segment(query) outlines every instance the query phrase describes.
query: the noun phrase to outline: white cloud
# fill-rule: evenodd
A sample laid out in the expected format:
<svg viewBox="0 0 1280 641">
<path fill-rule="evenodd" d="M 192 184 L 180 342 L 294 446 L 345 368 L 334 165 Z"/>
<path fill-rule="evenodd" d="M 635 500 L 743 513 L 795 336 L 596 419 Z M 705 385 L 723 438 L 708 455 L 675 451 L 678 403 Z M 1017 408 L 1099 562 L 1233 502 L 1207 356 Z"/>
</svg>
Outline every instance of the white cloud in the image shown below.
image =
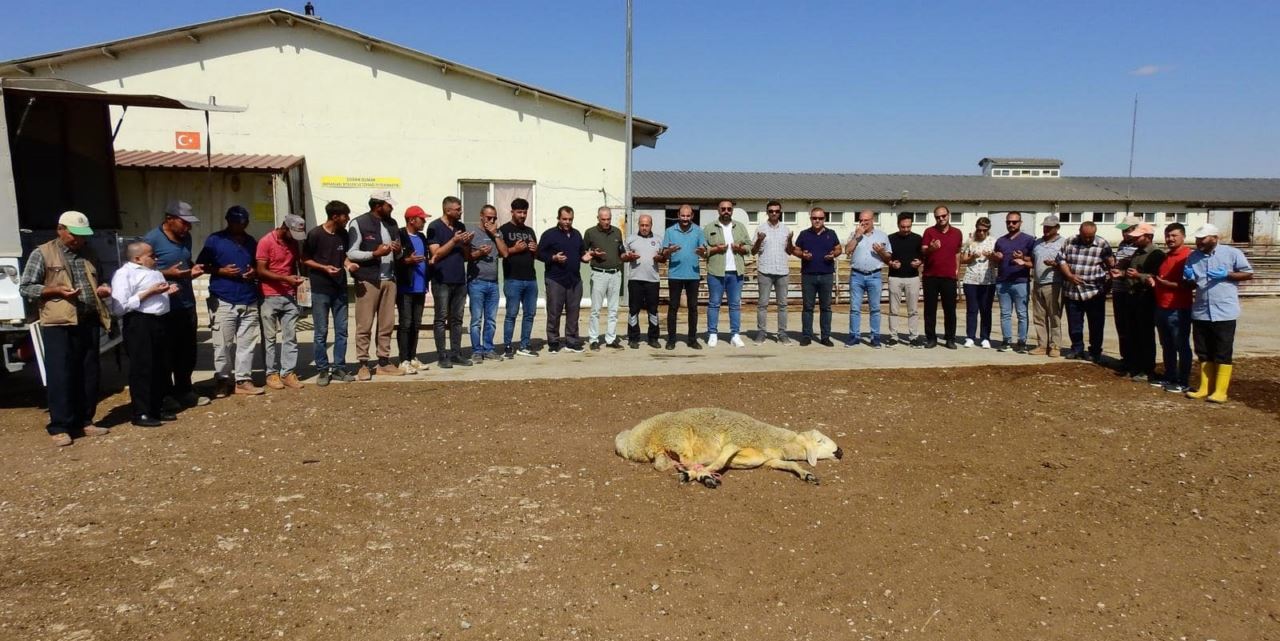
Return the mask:
<svg viewBox="0 0 1280 641">
<path fill-rule="evenodd" d="M 1139 67 L 1131 71 L 1130 70 L 1130 75 L 1139 76 L 1150 76 L 1169 71 L 1173 68 L 1168 66 L 1148 64 Z"/>
</svg>

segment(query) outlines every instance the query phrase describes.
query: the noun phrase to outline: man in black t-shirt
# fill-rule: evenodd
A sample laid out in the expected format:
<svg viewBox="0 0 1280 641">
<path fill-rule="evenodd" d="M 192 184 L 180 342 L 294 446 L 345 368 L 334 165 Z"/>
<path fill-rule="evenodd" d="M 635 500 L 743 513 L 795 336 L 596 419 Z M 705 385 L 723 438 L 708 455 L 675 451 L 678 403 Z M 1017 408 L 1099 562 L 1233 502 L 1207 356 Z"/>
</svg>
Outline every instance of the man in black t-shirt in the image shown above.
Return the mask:
<svg viewBox="0 0 1280 641">
<path fill-rule="evenodd" d="M 537 244 L 537 233 L 526 225 L 529 204 L 524 198 L 516 198 L 511 204 L 511 220 L 499 228 L 496 241 L 499 254 L 502 258 L 503 286 L 506 305 L 503 339 L 505 346 L 504 358 L 513 359 L 517 355 L 535 357 L 539 354 L 530 348 L 530 337 L 535 319 L 538 294 L 535 269 L 535 259 Z M 512 343 L 514 333 L 516 316 L 522 306 L 521 337 L 518 348 Z"/>
<path fill-rule="evenodd" d="M 330 201 L 325 208 L 327 221 L 309 231 L 303 243 L 303 262 L 309 269 L 314 329 L 314 358 L 317 371 L 317 386 L 327 386 L 331 379 L 349 383 L 355 379 L 345 368 L 345 355 L 347 347 L 348 297 L 347 270 L 356 268 L 347 259 L 346 247 L 350 208 L 342 201 Z M 333 365 L 327 359 L 327 334 L 330 313 L 333 318 L 334 334 Z"/>
<path fill-rule="evenodd" d="M 890 313 L 888 319 L 889 337 L 885 343 L 891 346 L 900 341 L 913 347 L 920 347 L 923 343 L 918 334 L 918 304 L 921 284 L 920 277 L 922 237 L 912 231 L 913 214 L 905 212 L 898 215 L 898 231 L 889 236 L 892 258 L 889 264 L 889 291 Z M 907 334 L 896 331 L 902 327 L 895 322 L 905 301 L 907 316 Z"/>
</svg>

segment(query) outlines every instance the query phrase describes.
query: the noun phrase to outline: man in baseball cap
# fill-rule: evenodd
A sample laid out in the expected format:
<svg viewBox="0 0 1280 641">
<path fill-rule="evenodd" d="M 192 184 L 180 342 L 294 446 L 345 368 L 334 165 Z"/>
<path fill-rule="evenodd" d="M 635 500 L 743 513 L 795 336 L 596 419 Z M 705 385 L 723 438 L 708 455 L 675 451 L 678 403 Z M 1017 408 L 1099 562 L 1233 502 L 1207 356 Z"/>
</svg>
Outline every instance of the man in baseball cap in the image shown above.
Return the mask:
<svg viewBox="0 0 1280 641">
<path fill-rule="evenodd" d="M 1235 247 L 1219 244 L 1219 231 L 1216 226 L 1207 223 L 1195 232 L 1196 250 L 1191 253 L 1183 272 L 1183 280 L 1190 283 L 1195 289 L 1191 312 L 1194 350 L 1201 363 L 1200 385 L 1195 391 L 1186 393 L 1188 398 L 1203 399 L 1217 403 L 1225 403 L 1233 368 L 1232 361 L 1235 331 L 1240 312 L 1238 283 L 1253 279 L 1253 269 L 1242 252 Z"/>
<path fill-rule="evenodd" d="M 1115 298 L 1116 314 L 1123 314 L 1125 324 L 1121 335 L 1127 339 L 1127 350 L 1122 353 L 1121 373 L 1138 382 L 1149 382 L 1154 379 L 1155 353 L 1155 292 L 1151 282 L 1165 256 L 1164 252 L 1156 248 L 1153 241 L 1154 225 L 1147 223 L 1138 223 L 1127 228 L 1124 235 L 1134 249 L 1121 276 L 1114 281 L 1117 286 L 1122 281 L 1128 296 Z"/>
<path fill-rule="evenodd" d="M 370 202 L 375 201 L 386 203 L 394 207 L 395 207 L 397 203 L 392 197 L 390 190 L 375 190 L 370 193 L 369 198 Z"/>
<path fill-rule="evenodd" d="M 285 216 L 282 226 L 288 231 L 293 240 L 298 241 L 306 240 L 306 231 L 305 220 L 300 216 L 294 214 L 290 214 Z"/>
<path fill-rule="evenodd" d="M 170 310 L 162 316 L 167 341 L 171 348 L 169 362 L 173 384 L 170 390 L 171 397 L 166 403 L 166 410 L 176 411 L 181 408 L 208 404 L 209 399 L 194 392 L 191 378 L 195 367 L 197 351 L 197 321 L 196 304 L 192 281 L 204 274 L 203 266 L 193 262 L 191 228 L 200 221 L 193 213 L 191 205 L 175 199 L 166 206 L 161 224 L 146 234 L 143 239 L 152 247 L 156 261 L 155 268 L 163 273 L 166 279 L 178 287 L 178 292 L 170 297 Z"/>
<path fill-rule="evenodd" d="M 1131 214 L 1124 218 L 1121 222 L 1116 223 L 1115 227 L 1120 230 L 1124 231 L 1143 222 L 1141 217 L 1137 215 Z"/>
<path fill-rule="evenodd" d="M 405 211 L 405 227 L 400 230 L 400 242 L 406 255 L 396 262 L 396 275 L 398 320 L 396 337 L 400 358 L 400 370 L 405 374 L 411 375 L 428 368 L 418 358 L 417 348 L 426 296 L 429 289 L 430 277 L 427 238 L 424 232 L 428 215 L 419 205 L 411 205 Z"/>
<path fill-rule="evenodd" d="M 170 201 L 165 210 L 166 217 L 171 217 L 178 218 L 190 224 L 198 223 L 199 219 L 193 213 L 191 205 L 183 201 Z"/>
<path fill-rule="evenodd" d="M 92 236 L 94 232 L 86 215 L 77 211 L 65 211 L 59 218 L 58 225 L 65 227 L 68 232 L 76 236 Z"/>
<path fill-rule="evenodd" d="M 232 394 L 258 395 L 264 392 L 251 381 L 254 356 L 260 337 L 259 294 L 255 269 L 256 240 L 246 232 L 250 217 L 248 209 L 235 204 L 225 212 L 226 227 L 209 235 L 196 261 L 211 275 L 206 302 L 213 349 L 214 381 L 214 398 L 221 398 Z"/>
</svg>

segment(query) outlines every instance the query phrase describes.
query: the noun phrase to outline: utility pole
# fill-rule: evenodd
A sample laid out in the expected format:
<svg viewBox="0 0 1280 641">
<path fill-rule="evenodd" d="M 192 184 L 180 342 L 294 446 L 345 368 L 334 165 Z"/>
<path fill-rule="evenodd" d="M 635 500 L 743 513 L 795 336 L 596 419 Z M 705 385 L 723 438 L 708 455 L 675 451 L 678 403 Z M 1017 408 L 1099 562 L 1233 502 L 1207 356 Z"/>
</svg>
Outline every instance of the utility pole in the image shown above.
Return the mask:
<svg viewBox="0 0 1280 641">
<path fill-rule="evenodd" d="M 632 73 L 632 0 L 626 0 L 626 36 L 625 69 L 625 135 L 626 145 L 624 198 L 623 209 L 628 232 L 635 232 L 636 226 L 632 214 L 632 168 L 633 134 Z"/>
</svg>

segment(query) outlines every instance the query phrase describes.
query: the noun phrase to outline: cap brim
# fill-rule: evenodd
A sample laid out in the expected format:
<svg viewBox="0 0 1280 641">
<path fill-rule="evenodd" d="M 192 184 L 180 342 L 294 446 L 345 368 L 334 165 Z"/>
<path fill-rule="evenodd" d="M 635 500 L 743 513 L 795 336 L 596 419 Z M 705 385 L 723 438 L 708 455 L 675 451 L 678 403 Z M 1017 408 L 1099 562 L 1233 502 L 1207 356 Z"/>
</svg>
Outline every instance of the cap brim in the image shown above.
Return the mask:
<svg viewBox="0 0 1280 641">
<path fill-rule="evenodd" d="M 189 223 L 195 224 L 200 222 L 198 218 L 192 215 L 181 215 L 177 217 Z"/>
<path fill-rule="evenodd" d="M 94 232 L 91 227 L 65 226 L 68 232 L 77 236 L 90 236 L 94 234 Z"/>
<path fill-rule="evenodd" d="M 306 236 L 305 231 L 297 231 L 290 229 L 289 232 L 292 238 L 296 240 L 305 240 Z"/>
</svg>

